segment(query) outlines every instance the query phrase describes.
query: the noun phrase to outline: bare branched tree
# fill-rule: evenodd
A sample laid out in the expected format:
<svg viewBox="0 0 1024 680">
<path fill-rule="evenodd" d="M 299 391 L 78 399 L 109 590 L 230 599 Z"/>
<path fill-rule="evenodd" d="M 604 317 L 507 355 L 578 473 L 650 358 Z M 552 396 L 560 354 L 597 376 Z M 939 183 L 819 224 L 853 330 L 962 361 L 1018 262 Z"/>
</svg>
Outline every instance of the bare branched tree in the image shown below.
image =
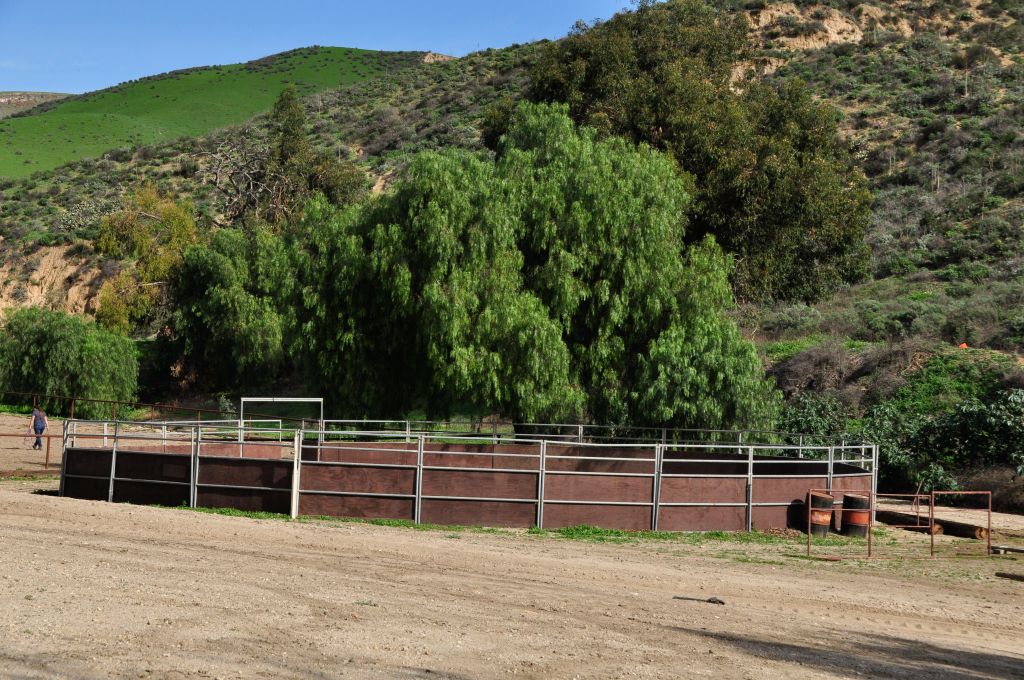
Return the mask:
<svg viewBox="0 0 1024 680">
<path fill-rule="evenodd" d="M 224 214 L 230 222 L 247 215 L 259 220 L 266 219 L 277 221 L 288 213 L 289 209 L 286 199 L 290 189 L 290 179 L 274 169 L 270 145 L 260 131 L 249 126 L 231 135 L 224 136 L 214 142 L 212 147 L 192 154 L 199 165 L 199 175 L 202 181 L 213 187 L 224 201 Z"/>
</svg>

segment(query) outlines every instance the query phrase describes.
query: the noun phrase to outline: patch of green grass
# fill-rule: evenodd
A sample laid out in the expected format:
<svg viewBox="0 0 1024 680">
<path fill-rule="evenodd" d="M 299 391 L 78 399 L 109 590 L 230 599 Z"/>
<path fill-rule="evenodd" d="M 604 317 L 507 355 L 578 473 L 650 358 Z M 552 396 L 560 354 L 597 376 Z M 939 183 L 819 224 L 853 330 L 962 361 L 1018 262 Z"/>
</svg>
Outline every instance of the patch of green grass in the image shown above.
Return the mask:
<svg viewBox="0 0 1024 680">
<path fill-rule="evenodd" d="M 604 529 L 587 525 L 579 525 L 555 529 L 541 529 L 534 527 L 528 530 L 528 535 L 555 537 L 573 540 L 578 540 L 596 542 L 611 542 L 618 543 L 636 540 L 678 540 L 679 534 L 673 532 L 657 531 L 631 531 L 611 529 Z"/>
<path fill-rule="evenodd" d="M 30 414 L 32 411 L 32 407 L 27 405 L 20 405 L 0 404 L 0 413 L 17 414 L 19 415 L 24 414 Z"/>
<path fill-rule="evenodd" d="M 184 506 L 178 506 L 178 509 L 184 509 L 206 514 L 212 514 L 236 517 L 243 517 L 251 519 L 264 519 L 289 521 L 291 519 L 289 515 L 285 514 L 260 511 L 245 511 L 232 508 L 205 508 L 201 507 L 191 508 Z"/>
<path fill-rule="evenodd" d="M 386 75 L 420 61 L 418 52 L 382 52 L 345 48 L 321 47 L 299 49 L 247 63 L 188 69 L 147 78 L 60 101 L 32 115 L 0 120 L 0 177 L 17 178 L 83 158 L 94 157 L 114 148 L 128 148 L 207 134 L 216 129 L 238 124 L 270 109 L 276 96 L 290 83 L 303 96 Z"/>
<path fill-rule="evenodd" d="M 814 334 L 802 338 L 787 340 L 782 340 L 764 344 L 761 349 L 767 359 L 773 363 L 784 361 L 806 350 L 816 346 L 822 343 L 825 337 L 821 334 Z"/>
<path fill-rule="evenodd" d="M 26 475 L 10 475 L 8 476 L 0 475 L 0 480 L 5 481 L 28 481 L 51 480 L 55 480 L 59 478 L 59 475 L 55 474 L 30 474 Z"/>
<path fill-rule="evenodd" d="M 802 534 L 784 535 L 758 531 L 742 532 L 717 531 L 697 532 L 635 531 L 601 528 L 588 525 L 577 525 L 555 529 L 541 529 L 534 527 L 524 532 L 528 536 L 600 543 L 661 542 L 673 542 L 695 545 L 716 543 L 774 545 L 806 545 L 806 536 Z M 297 517 L 297 522 L 333 525 L 346 524 L 359 524 L 433 532 L 446 532 L 446 538 L 457 538 L 466 533 L 520 535 L 519 531 L 508 529 L 426 523 L 417 524 L 409 520 L 336 517 L 320 515 Z M 291 520 L 288 514 L 255 511 L 245 511 L 228 508 L 190 508 L 185 505 L 176 508 L 197 512 L 252 519 Z M 823 538 L 815 537 L 811 540 L 814 546 L 858 546 L 866 544 L 866 539 L 850 538 L 835 534 Z M 874 529 L 874 536 L 881 538 L 887 535 L 884 529 Z"/>
</svg>

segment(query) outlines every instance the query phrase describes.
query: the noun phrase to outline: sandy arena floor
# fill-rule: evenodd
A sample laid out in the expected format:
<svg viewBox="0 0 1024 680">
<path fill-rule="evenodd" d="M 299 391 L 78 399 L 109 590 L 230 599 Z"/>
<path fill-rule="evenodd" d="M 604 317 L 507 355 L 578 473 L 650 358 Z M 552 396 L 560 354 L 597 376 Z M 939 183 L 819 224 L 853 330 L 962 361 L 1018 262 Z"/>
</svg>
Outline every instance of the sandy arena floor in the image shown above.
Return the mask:
<svg viewBox="0 0 1024 680">
<path fill-rule="evenodd" d="M 0 413 L 0 473 L 9 473 L 17 471 L 39 473 L 44 472 L 45 450 L 36 451 L 31 448 L 35 438 L 29 432 L 30 417 L 26 415 L 17 415 Z M 59 470 L 61 449 L 61 438 L 51 440 L 51 469 Z M 54 418 L 49 418 L 50 427 L 46 434 L 51 435 L 62 435 L 63 420 Z"/>
<path fill-rule="evenodd" d="M 712 541 L 691 545 L 679 541 L 602 544 L 512 532 L 426 531 L 348 523 L 307 523 L 252 519 L 57 498 L 36 493 L 39 481 L 0 482 L 0 675 L 7 677 L 284 677 L 493 678 L 514 675 L 537 678 L 688 677 L 745 678 L 879 677 L 986 678 L 1024 677 L 1024 583 L 995 577 L 995 571 L 1024 573 L 1024 560 L 1009 558 L 899 562 L 820 562 L 801 559 L 798 544 L 756 545 Z M 721 598 L 725 605 L 676 598 Z"/>
</svg>

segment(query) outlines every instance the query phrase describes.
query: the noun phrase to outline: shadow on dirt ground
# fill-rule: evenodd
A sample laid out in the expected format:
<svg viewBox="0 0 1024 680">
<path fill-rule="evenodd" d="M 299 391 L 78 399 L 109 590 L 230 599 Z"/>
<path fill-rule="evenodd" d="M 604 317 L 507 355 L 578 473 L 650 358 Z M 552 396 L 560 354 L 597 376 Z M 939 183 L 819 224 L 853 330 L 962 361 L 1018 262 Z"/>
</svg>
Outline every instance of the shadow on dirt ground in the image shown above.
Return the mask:
<svg viewBox="0 0 1024 680">
<path fill-rule="evenodd" d="M 677 632 L 701 636 L 732 645 L 750 655 L 795 663 L 833 673 L 843 674 L 853 672 L 871 677 L 925 677 L 937 679 L 962 680 L 984 678 L 1024 678 L 1024 657 L 990 652 L 975 652 L 892 636 L 857 633 L 853 631 L 838 631 L 835 646 L 824 647 L 796 642 L 783 642 L 757 637 L 679 627 L 668 627 Z"/>
</svg>

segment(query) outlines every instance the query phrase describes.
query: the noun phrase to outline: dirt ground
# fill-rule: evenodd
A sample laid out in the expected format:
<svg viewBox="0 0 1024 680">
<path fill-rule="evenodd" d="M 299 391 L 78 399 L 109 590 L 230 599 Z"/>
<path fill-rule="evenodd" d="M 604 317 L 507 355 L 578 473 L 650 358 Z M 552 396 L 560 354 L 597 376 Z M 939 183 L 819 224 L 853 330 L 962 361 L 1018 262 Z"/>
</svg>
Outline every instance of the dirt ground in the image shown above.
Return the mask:
<svg viewBox="0 0 1024 680">
<path fill-rule="evenodd" d="M 30 416 L 0 413 L 0 473 L 27 472 L 39 473 L 44 471 L 45 455 L 45 448 L 41 451 L 36 451 L 31 448 L 35 438 L 29 432 Z M 50 441 L 51 453 L 50 467 L 59 471 L 61 448 L 61 439 L 59 436 Z M 62 435 L 63 421 L 58 418 L 50 417 L 47 435 Z"/>
<path fill-rule="evenodd" d="M 216 677 L 563 678 L 664 677 L 766 678 L 869 677 L 990 678 L 1024 677 L 1024 584 L 994 576 L 996 572 L 1024 573 L 1024 559 L 1009 557 L 920 561 L 809 561 L 802 558 L 798 539 L 763 545 L 716 540 L 597 543 L 515 532 L 427 531 L 360 524 L 263 520 L 57 498 L 37 491 L 53 482 L 0 481 L 0 675 L 7 677 Z M 724 606 L 697 600 L 722 598 Z"/>
</svg>

